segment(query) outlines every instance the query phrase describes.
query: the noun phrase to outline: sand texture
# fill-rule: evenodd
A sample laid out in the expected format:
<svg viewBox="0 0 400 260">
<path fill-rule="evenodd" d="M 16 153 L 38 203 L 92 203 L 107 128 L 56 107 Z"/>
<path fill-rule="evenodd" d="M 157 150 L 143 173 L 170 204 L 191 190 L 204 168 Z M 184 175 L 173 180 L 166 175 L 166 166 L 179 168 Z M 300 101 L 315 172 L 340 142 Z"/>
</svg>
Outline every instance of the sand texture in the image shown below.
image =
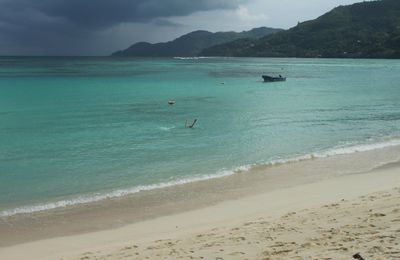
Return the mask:
<svg viewBox="0 0 400 260">
<path fill-rule="evenodd" d="M 261 217 L 239 225 L 219 227 L 176 239 L 168 239 L 156 240 L 149 243 L 131 243 L 115 251 L 107 252 L 86 252 L 74 259 L 352 259 L 352 255 L 359 253 L 366 259 L 400 259 L 400 187 L 389 191 L 366 195 L 354 200 L 342 200 L 316 208 L 290 212 L 276 220 Z"/>
</svg>

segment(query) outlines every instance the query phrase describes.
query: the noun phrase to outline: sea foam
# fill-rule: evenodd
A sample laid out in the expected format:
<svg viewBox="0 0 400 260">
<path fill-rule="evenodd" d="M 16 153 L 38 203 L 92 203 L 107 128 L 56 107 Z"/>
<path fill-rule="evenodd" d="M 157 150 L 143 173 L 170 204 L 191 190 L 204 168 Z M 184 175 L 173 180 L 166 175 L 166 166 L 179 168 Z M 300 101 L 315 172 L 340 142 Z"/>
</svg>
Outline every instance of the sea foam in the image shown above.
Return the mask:
<svg viewBox="0 0 400 260">
<path fill-rule="evenodd" d="M 213 57 L 205 57 L 199 56 L 201 57 L 174 57 L 174 59 L 181 60 L 193 60 L 206 59 L 210 59 Z"/>
<path fill-rule="evenodd" d="M 359 144 L 350 144 L 338 146 L 328 150 L 296 156 L 295 157 L 270 160 L 262 164 L 252 164 L 240 166 L 233 169 L 232 170 L 224 169 L 214 174 L 198 176 L 176 180 L 155 184 L 132 187 L 132 188 L 116 190 L 105 194 L 96 194 L 81 196 L 72 199 L 62 200 L 54 202 L 40 204 L 15 208 L 6 210 L 0 212 L 0 218 L 8 217 L 19 214 L 25 214 L 48 210 L 76 205 L 98 202 L 103 200 L 121 197 L 139 192 L 165 188 L 180 185 L 201 181 L 225 177 L 241 172 L 246 172 L 251 171 L 252 168 L 258 166 L 271 166 L 308 160 L 318 158 L 324 158 L 333 156 L 353 154 L 359 152 L 366 152 L 400 145 L 400 137 L 374 142 L 370 142 Z"/>
</svg>

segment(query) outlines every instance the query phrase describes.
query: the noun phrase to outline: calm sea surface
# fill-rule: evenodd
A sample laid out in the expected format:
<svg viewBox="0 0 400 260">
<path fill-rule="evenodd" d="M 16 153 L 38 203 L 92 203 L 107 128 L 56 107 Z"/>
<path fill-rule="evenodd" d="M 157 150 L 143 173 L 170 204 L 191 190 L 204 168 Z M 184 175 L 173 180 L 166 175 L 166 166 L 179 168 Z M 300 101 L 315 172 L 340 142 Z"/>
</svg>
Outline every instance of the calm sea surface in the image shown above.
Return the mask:
<svg viewBox="0 0 400 260">
<path fill-rule="evenodd" d="M 244 170 L 254 165 L 289 159 L 314 153 L 320 154 L 344 150 L 350 152 L 359 147 L 365 148 L 399 143 L 400 129 L 400 60 L 258 59 L 121 59 L 99 58 L 0 58 L 0 216 L 96 200 L 160 186 L 229 174 L 238 169 Z M 285 75 L 289 79 L 282 83 L 262 83 L 261 74 Z M 185 120 L 191 121 L 196 118 L 198 122 L 193 129 L 184 129 Z M 168 100 L 176 100 L 175 106 L 168 105 Z"/>
</svg>

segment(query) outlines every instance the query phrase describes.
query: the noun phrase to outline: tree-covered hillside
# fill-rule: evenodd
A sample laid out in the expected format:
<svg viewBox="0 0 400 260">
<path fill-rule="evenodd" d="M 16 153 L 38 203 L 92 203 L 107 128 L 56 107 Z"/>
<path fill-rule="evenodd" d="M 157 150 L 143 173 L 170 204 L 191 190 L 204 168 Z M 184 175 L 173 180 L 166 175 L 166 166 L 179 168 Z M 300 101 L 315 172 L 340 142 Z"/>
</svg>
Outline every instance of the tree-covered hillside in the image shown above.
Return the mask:
<svg viewBox="0 0 400 260">
<path fill-rule="evenodd" d="M 383 0 L 379 1 L 365 2 L 355 4 L 348 6 L 340 6 L 314 20 L 301 23 L 291 29 L 267 36 L 257 40 L 239 40 L 224 44 L 214 46 L 204 50 L 200 55 L 209 56 L 241 56 L 264 57 L 324 57 L 331 58 L 335 57 L 340 58 L 400 58 L 400 0 Z"/>
<path fill-rule="evenodd" d="M 260 28 L 256 28 L 251 30 L 238 33 L 234 32 L 221 32 L 213 33 L 206 31 L 195 31 L 180 37 L 170 42 L 153 44 L 142 42 L 134 44 L 126 50 L 115 52 L 112 56 L 122 56 L 145 57 L 169 57 L 182 56 L 186 57 L 191 56 L 198 56 L 202 50 L 211 46 L 228 42 L 242 38 L 247 38 L 256 39 L 282 30 L 280 29 L 262 27 Z"/>
</svg>

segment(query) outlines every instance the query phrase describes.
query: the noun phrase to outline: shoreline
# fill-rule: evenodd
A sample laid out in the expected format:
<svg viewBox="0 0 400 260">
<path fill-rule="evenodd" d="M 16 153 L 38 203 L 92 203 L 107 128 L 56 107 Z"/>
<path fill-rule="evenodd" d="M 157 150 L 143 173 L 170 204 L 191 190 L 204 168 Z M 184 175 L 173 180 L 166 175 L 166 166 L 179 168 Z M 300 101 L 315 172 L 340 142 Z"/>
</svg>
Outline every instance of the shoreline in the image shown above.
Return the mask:
<svg viewBox="0 0 400 260">
<path fill-rule="evenodd" d="M 185 178 L 173 181 L 144 185 L 135 186 L 131 188 L 119 189 L 103 193 L 97 193 L 90 195 L 84 195 L 74 198 L 61 200 L 45 203 L 39 203 L 27 206 L 23 206 L 7 209 L 0 211 L 0 218 L 7 218 L 22 214 L 34 214 L 38 212 L 53 210 L 64 208 L 74 207 L 80 205 L 87 205 L 91 203 L 100 203 L 106 200 L 124 198 L 142 192 L 157 190 L 178 186 L 187 185 L 193 183 L 228 177 L 233 175 L 248 172 L 250 175 L 252 171 L 263 168 L 266 169 L 270 167 L 278 166 L 284 164 L 289 164 L 309 160 L 344 155 L 348 155 L 360 152 L 366 152 L 388 148 L 396 146 L 400 146 L 400 139 L 396 138 L 390 138 L 387 140 L 382 140 L 372 143 L 363 143 L 346 146 L 339 146 L 319 152 L 314 152 L 303 155 L 273 160 L 257 165 L 245 165 L 237 167 L 231 170 L 222 170 L 212 174 Z"/>
<path fill-rule="evenodd" d="M 217 206 L 221 204 L 254 196 L 270 194 L 330 180 L 377 171 L 381 171 L 387 168 L 397 168 L 400 157 L 400 146 L 392 146 L 376 150 L 305 160 L 265 167 L 254 168 L 251 172 L 239 173 L 226 177 L 196 182 L 155 190 L 144 191 L 123 197 L 105 200 L 97 203 L 84 204 L 27 214 L 16 215 L 8 218 L 0 218 L 0 249 L 44 239 L 54 239 L 58 237 L 78 235 L 120 228 L 162 218 Z"/>
<path fill-rule="evenodd" d="M 170 250 L 183 242 L 181 256 L 189 256 L 191 247 L 194 254 L 213 256 L 226 252 L 236 245 L 241 248 L 243 254 L 258 253 L 251 258 L 261 258 L 262 254 L 272 254 L 271 260 L 290 254 L 314 256 L 319 255 L 342 257 L 351 255 L 365 249 L 364 256 L 385 254 L 390 251 L 366 251 L 382 245 L 382 241 L 388 239 L 387 246 L 392 248 L 390 252 L 396 253 L 400 247 L 392 238 L 392 232 L 400 232 L 400 220 L 400 209 L 397 201 L 400 196 L 400 162 L 392 162 L 368 171 L 354 172 L 350 174 L 342 172 L 335 177 L 308 181 L 301 184 L 283 186 L 277 189 L 250 194 L 246 191 L 247 196 L 231 197 L 218 203 L 207 204 L 193 209 L 152 218 L 119 227 L 102 229 L 91 232 L 81 232 L 73 235 L 65 236 L 61 232 L 55 237 L 27 243 L 18 243 L 12 246 L 0 247 L 0 258 L 9 259 L 120 259 L 127 256 L 138 254 L 152 258 L 179 252 Z M 327 161 L 318 159 L 307 162 L 294 163 L 296 169 L 313 166 L 319 171 L 329 169 L 330 162 L 343 170 L 348 163 L 355 164 L 355 156 L 341 156 Z M 263 248 L 258 245 L 249 245 L 258 239 L 253 225 L 258 225 L 270 229 L 267 234 L 272 238 L 273 246 Z M 374 223 L 385 216 L 390 216 L 393 224 L 390 235 L 379 235 L 376 229 L 387 222 Z M 384 156 L 376 151 L 357 154 L 358 160 Z M 321 240 L 336 239 L 332 245 L 332 252 L 317 243 Z M 301 222 L 292 222 L 290 228 L 284 222 L 298 216 Z M 338 227 L 347 228 L 352 236 L 341 234 Z M 295 236 L 301 236 L 294 241 L 308 241 L 298 245 L 291 244 Z M 355 206 L 360 215 L 350 214 Z M 366 229 L 365 239 L 359 230 L 352 229 Z M 399 152 L 399 147 L 391 151 L 385 151 L 387 156 L 390 152 Z M 286 232 L 289 237 L 276 240 Z M 386 206 L 385 201 L 390 199 L 392 204 Z M 383 237 L 379 239 L 371 239 L 373 235 Z M 274 251 L 276 247 L 281 247 L 285 250 Z M 318 223 L 320 229 L 315 228 L 313 222 Z M 317 217 L 324 214 L 326 221 Z M 363 239 L 365 244 L 359 244 L 358 239 Z M 303 232 L 293 230 L 304 227 Z M 234 259 L 239 259 L 243 255 L 238 254 Z M 301 218 L 307 211 L 311 214 Z M 196 243 L 201 243 L 201 247 L 196 248 Z M 333 237 L 329 232 L 336 232 Z M 365 216 L 367 225 L 363 224 Z M 98 223 L 99 219 L 91 219 Z M 322 237 L 318 239 L 318 231 Z M 343 239 L 354 239 L 341 241 L 343 235 Z M 213 243 L 210 239 L 217 239 Z"/>
</svg>

